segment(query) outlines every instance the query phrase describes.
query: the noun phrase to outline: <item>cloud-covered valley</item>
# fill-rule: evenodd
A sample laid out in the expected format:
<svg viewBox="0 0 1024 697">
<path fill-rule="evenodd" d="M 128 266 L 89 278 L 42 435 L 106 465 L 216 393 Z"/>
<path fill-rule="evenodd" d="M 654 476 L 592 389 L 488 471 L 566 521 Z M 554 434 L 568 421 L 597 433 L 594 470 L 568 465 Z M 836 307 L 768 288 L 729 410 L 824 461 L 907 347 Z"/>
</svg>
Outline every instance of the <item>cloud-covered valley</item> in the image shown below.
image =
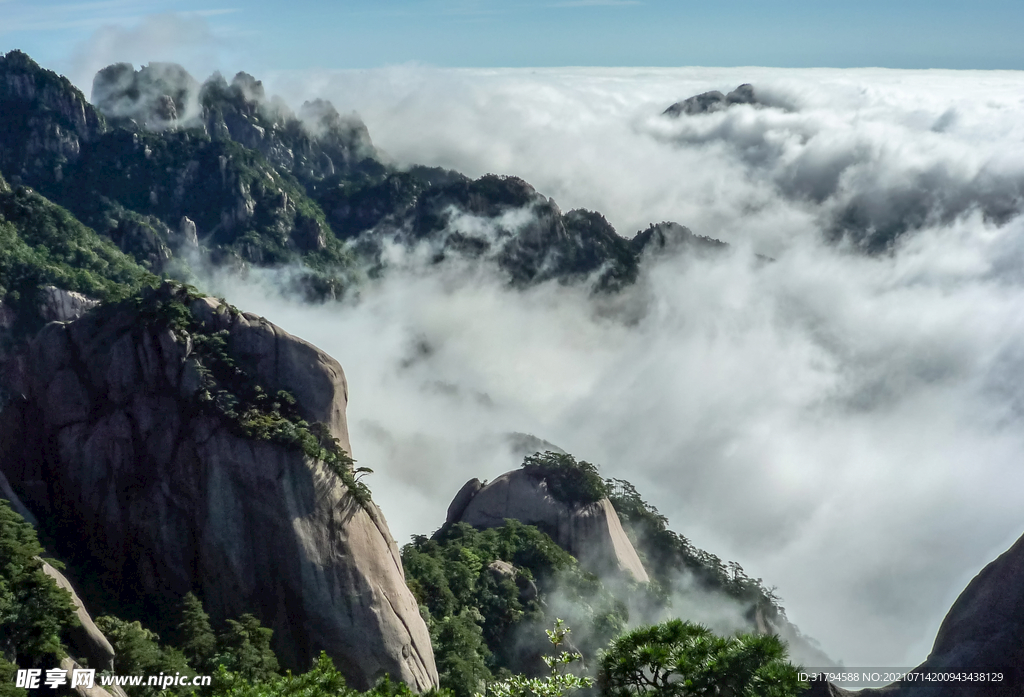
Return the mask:
<svg viewBox="0 0 1024 697">
<path fill-rule="evenodd" d="M 848 666 L 915 665 L 925 656 L 943 614 L 971 576 L 1024 531 L 1020 493 L 1024 488 L 1024 218 L 1024 78 L 1013 73 L 728 69 L 576 69 L 521 71 L 448 71 L 404 66 L 371 71 L 272 75 L 264 84 L 293 105 L 318 96 L 362 115 L 377 146 L 397 162 L 452 167 L 474 177 L 489 172 L 519 175 L 561 206 L 597 209 L 627 238 L 653 221 L 672 220 L 731 244 L 727 253 L 646 256 L 639 282 L 614 296 L 594 296 L 582 285 L 545 284 L 515 291 L 488 266 L 455 258 L 433 266 L 405 248 L 389 247 L 390 271 L 344 302 L 310 306 L 274 291 L 281 279 L 273 274 L 212 278 L 210 288 L 327 350 L 344 365 L 350 384 L 349 420 L 355 458 L 376 471 L 368 480 L 398 542 L 439 527 L 451 497 L 468 477 L 492 478 L 517 464 L 508 433 L 531 433 L 632 482 L 688 538 L 777 587 L 792 620 Z M 708 89 L 729 90 L 747 81 L 786 108 L 738 106 L 717 113 L 673 119 L 660 115 L 671 103 Z M 456 217 L 468 229 L 488 222 Z"/>
</svg>

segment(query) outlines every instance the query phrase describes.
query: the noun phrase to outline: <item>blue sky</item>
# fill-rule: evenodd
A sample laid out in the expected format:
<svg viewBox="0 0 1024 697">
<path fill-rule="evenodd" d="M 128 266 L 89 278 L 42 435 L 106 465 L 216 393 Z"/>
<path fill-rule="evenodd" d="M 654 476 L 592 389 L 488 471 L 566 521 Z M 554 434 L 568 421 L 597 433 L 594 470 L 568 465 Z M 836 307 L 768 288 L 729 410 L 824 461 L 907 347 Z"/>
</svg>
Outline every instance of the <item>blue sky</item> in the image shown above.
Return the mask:
<svg viewBox="0 0 1024 697">
<path fill-rule="evenodd" d="M 1016 0 L 935 1 L 913 0 L 841 2 L 807 0 L 694 2 L 689 0 L 406 0 L 391 2 L 352 0 L 339 2 L 260 0 L 214 4 L 183 0 L 99 0 L 88 2 L 41 0 L 0 0 L 0 51 L 20 47 L 46 66 L 71 73 L 87 56 L 124 59 L 138 63 L 172 59 L 250 69 L 365 68 L 413 62 L 446 67 L 762 65 L 784 67 L 847 67 L 1024 69 L 1024 4 Z"/>
</svg>

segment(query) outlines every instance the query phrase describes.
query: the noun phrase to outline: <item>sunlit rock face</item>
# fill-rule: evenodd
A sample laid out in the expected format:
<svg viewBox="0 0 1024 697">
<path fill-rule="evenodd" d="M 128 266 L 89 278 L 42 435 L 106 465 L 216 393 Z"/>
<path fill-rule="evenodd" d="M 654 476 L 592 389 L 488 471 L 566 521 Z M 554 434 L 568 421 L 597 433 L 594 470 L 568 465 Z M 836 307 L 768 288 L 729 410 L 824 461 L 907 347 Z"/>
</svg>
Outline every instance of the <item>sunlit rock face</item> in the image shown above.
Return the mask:
<svg viewBox="0 0 1024 697">
<path fill-rule="evenodd" d="M 397 548 L 379 510 L 371 502 L 359 503 L 334 470 L 295 447 L 241 435 L 228 419 L 198 407 L 195 394 L 203 388 L 192 335 L 149 322 L 131 303 L 97 309 L 72 322 L 51 322 L 33 340 L 6 388 L 16 395 L 0 413 L 0 463 L 13 488 L 57 544 L 57 550 L 87 582 L 77 584 L 87 603 L 117 602 L 159 622 L 173 625 L 176 606 L 188 591 L 197 592 L 215 621 L 251 612 L 274 631 L 274 648 L 285 665 L 302 671 L 325 649 L 353 686 L 366 689 L 385 673 L 421 692 L 438 684 L 428 632 L 406 583 Z M 240 313 L 209 298 L 174 298 L 191 303 L 190 312 L 208 333 L 222 331 L 227 350 L 270 395 L 287 389 L 305 421 L 322 424 L 346 451 L 350 449 L 345 415 L 347 388 L 342 368 L 333 358 L 255 315 Z"/>
<path fill-rule="evenodd" d="M 536 526 L 549 534 L 556 543 L 578 559 L 583 566 L 597 573 L 616 571 L 630 576 L 637 581 L 648 582 L 649 578 L 635 550 L 626 535 L 608 498 L 575 508 L 557 500 L 549 492 L 546 482 L 522 470 L 516 470 L 502 475 L 485 486 L 478 487 L 479 482 L 472 480 L 460 492 L 449 511 L 449 523 L 462 522 L 480 528 L 499 527 L 508 519 L 515 519 L 525 524 Z"/>
</svg>

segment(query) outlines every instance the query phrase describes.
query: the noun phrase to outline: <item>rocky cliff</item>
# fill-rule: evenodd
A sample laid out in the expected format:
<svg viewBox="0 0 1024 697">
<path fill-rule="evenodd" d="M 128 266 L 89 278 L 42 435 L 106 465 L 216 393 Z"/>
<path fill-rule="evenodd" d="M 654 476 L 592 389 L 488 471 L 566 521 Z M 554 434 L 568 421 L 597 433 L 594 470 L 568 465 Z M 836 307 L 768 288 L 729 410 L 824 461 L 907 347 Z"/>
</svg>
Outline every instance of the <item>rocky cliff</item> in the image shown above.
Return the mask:
<svg viewBox="0 0 1024 697">
<path fill-rule="evenodd" d="M 635 550 L 627 537 L 609 500 L 605 497 L 594 503 L 576 507 L 563 503 L 552 496 L 545 480 L 530 475 L 526 470 L 515 470 L 502 475 L 485 486 L 476 479 L 468 481 L 456 496 L 449 510 L 446 525 L 462 522 L 480 528 L 498 527 L 507 519 L 514 519 L 529 525 L 534 525 L 550 535 L 556 543 L 578 559 L 583 566 L 597 573 L 615 570 L 629 575 L 637 581 L 648 582 L 649 577 Z"/>
<path fill-rule="evenodd" d="M 324 353 L 261 319 L 168 284 L 141 300 L 101 307 L 72 322 L 51 322 L 32 340 L 23 359 L 5 377 L 9 401 L 0 414 L 0 461 L 12 487 L 77 575 L 76 585 L 91 609 L 144 611 L 167 618 L 184 593 L 195 591 L 215 620 L 251 612 L 274 630 L 275 648 L 285 665 L 304 670 L 321 649 L 328 651 L 353 686 L 366 688 L 385 673 L 421 691 L 438 684 L 427 630 L 405 581 L 398 553 L 383 517 L 347 471 L 346 382 L 340 365 Z"/>
<path fill-rule="evenodd" d="M 1017 697 L 1024 693 L 1024 535 L 1012 547 L 986 566 L 968 585 L 955 602 L 943 620 L 928 658 L 915 670 L 923 672 L 952 673 L 1002 673 L 1006 677 L 1000 682 L 962 681 L 922 681 L 898 683 L 879 689 L 868 689 L 852 692 L 824 683 L 815 684 L 805 697 L 832 695 L 847 697 Z"/>
<path fill-rule="evenodd" d="M 104 120 L 68 80 L 49 71 L 42 71 L 25 53 L 12 51 L 0 57 L 0 111 L 2 118 L 0 125 L 0 167 L 16 184 L 39 179 L 61 179 L 68 164 L 77 161 L 84 144 L 94 140 L 105 130 Z"/>
</svg>

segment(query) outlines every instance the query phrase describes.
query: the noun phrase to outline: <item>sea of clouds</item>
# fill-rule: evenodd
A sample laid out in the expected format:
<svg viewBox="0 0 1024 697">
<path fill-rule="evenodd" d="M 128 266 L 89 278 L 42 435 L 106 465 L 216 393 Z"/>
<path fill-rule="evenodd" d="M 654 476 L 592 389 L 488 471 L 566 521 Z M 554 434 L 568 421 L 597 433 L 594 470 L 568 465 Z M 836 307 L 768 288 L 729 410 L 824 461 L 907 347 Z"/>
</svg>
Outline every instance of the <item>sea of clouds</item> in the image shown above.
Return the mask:
<svg viewBox="0 0 1024 697">
<path fill-rule="evenodd" d="M 616 298 L 596 301 L 585 288 L 551 284 L 516 292 L 486 268 L 457 262 L 431 267 L 401 249 L 392 249 L 391 271 L 345 302 L 310 307 L 274 291 L 274 276 L 216 277 L 210 287 L 326 350 L 343 363 L 350 383 L 349 423 L 355 459 L 376 471 L 368 480 L 398 542 L 439 527 L 450 498 L 469 477 L 491 478 L 519 464 L 507 434 L 530 433 L 600 466 L 605 475 L 628 479 L 689 539 L 777 587 L 792 620 L 846 666 L 914 666 L 925 657 L 943 615 L 970 578 L 1024 531 L 1024 217 L 1024 74 L 881 70 L 655 69 L 444 70 L 403 66 L 369 71 L 278 73 L 258 77 L 295 107 L 312 97 L 328 97 L 343 112 L 357 110 L 378 146 L 396 162 L 444 166 L 475 176 L 490 172 L 519 175 L 561 206 L 597 209 L 627 238 L 653 221 L 672 220 L 731 244 L 728 254 L 699 258 L 684 254 L 645 260 L 641 281 Z M 776 106 L 670 119 L 660 115 L 672 102 L 711 89 L 727 91 L 749 81 Z M 895 246 L 868 256 L 850 238 L 883 239 L 902 232 Z"/>
</svg>

